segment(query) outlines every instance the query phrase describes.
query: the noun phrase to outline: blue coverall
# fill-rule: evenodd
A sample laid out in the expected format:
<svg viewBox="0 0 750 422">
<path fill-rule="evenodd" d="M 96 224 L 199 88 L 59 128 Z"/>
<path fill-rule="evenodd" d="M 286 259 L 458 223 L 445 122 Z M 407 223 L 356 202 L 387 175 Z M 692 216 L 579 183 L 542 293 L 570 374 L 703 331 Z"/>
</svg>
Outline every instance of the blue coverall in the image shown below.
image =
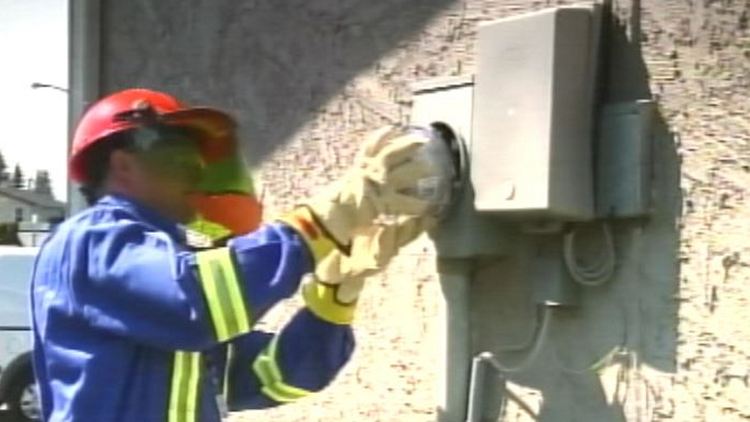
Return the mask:
<svg viewBox="0 0 750 422">
<path fill-rule="evenodd" d="M 183 229 L 127 197 L 110 195 L 59 226 L 41 248 L 33 273 L 32 300 L 34 342 L 33 361 L 40 392 L 45 422 L 213 422 L 221 420 L 223 402 L 231 410 L 263 408 L 297 400 L 328 385 L 351 356 L 355 343 L 350 325 L 326 322 L 304 306 L 277 335 L 253 330 L 253 326 L 275 303 L 296 293 L 303 276 L 314 268 L 311 255 L 301 235 L 283 223 L 267 224 L 250 234 L 231 239 L 225 247 L 195 252 L 187 247 Z"/>
</svg>

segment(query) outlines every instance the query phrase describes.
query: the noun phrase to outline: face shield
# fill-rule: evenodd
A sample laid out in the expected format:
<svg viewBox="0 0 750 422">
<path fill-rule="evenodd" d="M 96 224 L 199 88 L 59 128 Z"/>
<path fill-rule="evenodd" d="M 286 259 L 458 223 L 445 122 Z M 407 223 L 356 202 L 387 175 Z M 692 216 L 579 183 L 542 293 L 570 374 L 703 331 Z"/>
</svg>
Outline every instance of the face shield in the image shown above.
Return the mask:
<svg viewBox="0 0 750 422">
<path fill-rule="evenodd" d="M 202 179 L 190 199 L 201 217 L 193 223 L 189 227 L 214 239 L 251 232 L 259 227 L 262 217 L 262 206 L 256 196 L 254 183 L 248 167 L 240 155 L 233 155 L 220 161 L 212 162 L 207 164 L 202 174 Z"/>
<path fill-rule="evenodd" d="M 145 165 L 155 176 L 190 185 L 189 201 L 198 213 L 196 220 L 188 224 L 188 228 L 216 240 L 253 231 L 260 225 L 262 214 L 262 206 L 255 196 L 254 185 L 248 166 L 236 150 L 221 156 L 208 158 L 205 153 L 207 149 L 201 133 L 194 129 L 165 124 L 152 110 L 141 110 L 124 118 L 137 120 L 140 126 L 133 131 L 134 144 Z"/>
<path fill-rule="evenodd" d="M 191 191 L 198 188 L 205 175 L 206 163 L 202 156 L 199 145 L 199 139 L 197 135 L 186 129 L 166 126 L 155 126 L 134 129 L 131 136 L 135 154 L 148 172 L 155 177 L 185 186 Z"/>
</svg>

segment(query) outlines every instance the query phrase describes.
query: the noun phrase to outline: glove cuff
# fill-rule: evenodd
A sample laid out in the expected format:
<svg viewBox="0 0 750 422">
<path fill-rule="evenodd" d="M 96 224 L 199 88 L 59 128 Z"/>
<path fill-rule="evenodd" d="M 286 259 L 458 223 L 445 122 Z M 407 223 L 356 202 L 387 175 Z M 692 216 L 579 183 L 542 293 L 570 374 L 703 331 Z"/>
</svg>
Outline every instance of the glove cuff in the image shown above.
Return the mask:
<svg viewBox="0 0 750 422">
<path fill-rule="evenodd" d="M 293 228 L 304 240 L 313 258 L 316 265 L 335 249 L 344 250 L 342 246 L 337 243 L 328 233 L 308 207 L 300 207 L 291 212 L 281 216 L 277 220 Z"/>
<path fill-rule="evenodd" d="M 311 281 L 302 286 L 302 295 L 307 308 L 314 314 L 320 318 L 328 322 L 339 325 L 347 325 L 351 324 L 354 318 L 357 302 L 343 303 L 337 300 L 337 295 L 338 285 L 328 285 L 315 281 Z"/>
</svg>

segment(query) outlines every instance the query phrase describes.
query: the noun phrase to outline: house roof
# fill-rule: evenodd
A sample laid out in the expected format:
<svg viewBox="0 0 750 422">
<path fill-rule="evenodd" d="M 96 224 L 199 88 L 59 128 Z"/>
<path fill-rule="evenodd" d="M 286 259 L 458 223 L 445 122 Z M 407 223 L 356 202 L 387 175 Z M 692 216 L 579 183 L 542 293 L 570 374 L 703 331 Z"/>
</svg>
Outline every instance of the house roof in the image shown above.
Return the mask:
<svg viewBox="0 0 750 422">
<path fill-rule="evenodd" d="M 56 200 L 50 196 L 41 194 L 31 191 L 17 189 L 12 187 L 0 186 L 0 196 L 6 197 L 37 207 L 55 209 L 53 208 L 65 209 L 65 203 Z"/>
</svg>

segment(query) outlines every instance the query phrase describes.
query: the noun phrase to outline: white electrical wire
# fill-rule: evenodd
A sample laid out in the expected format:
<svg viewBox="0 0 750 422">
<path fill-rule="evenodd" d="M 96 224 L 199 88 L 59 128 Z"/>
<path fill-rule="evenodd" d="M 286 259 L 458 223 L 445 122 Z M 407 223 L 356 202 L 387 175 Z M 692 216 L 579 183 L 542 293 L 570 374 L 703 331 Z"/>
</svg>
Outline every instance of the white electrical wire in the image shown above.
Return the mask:
<svg viewBox="0 0 750 422">
<path fill-rule="evenodd" d="M 603 239 L 603 258 L 596 263 L 587 267 L 580 266 L 576 254 L 576 237 L 578 230 L 575 228 L 565 235 L 563 239 L 563 250 L 564 260 L 571 276 L 576 282 L 585 286 L 593 287 L 602 285 L 612 278 L 615 272 L 616 260 L 613 237 L 611 228 L 607 222 L 601 222 L 601 227 Z"/>
<path fill-rule="evenodd" d="M 619 345 L 613 347 L 602 356 L 587 366 L 580 368 L 572 368 L 567 366 L 556 351 L 553 355 L 558 367 L 562 372 L 574 375 L 585 375 L 595 373 L 608 366 L 619 356 L 624 355 L 630 355 L 626 348 L 623 346 Z"/>
<path fill-rule="evenodd" d="M 479 355 L 480 358 L 488 362 L 497 370 L 502 373 L 517 373 L 525 370 L 539 357 L 547 338 L 551 323 L 553 311 L 553 307 L 545 306 L 544 309 L 542 320 L 530 351 L 524 357 L 521 361 L 513 366 L 509 366 L 500 362 L 491 352 L 484 352 Z"/>
</svg>

